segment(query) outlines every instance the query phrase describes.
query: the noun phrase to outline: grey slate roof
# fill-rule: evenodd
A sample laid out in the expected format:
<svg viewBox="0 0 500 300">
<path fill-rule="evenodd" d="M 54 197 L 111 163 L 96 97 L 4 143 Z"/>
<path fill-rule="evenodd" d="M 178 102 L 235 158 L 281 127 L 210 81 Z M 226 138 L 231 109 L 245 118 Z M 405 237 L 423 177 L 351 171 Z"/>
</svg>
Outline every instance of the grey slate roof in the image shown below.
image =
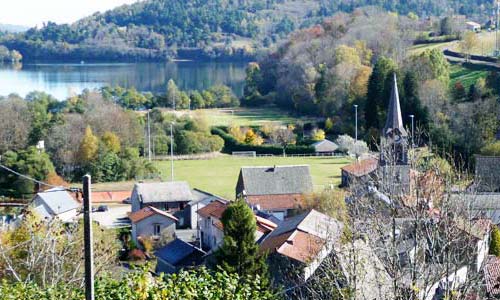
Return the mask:
<svg viewBox="0 0 500 300">
<path fill-rule="evenodd" d="M 475 155 L 476 162 L 475 169 L 475 178 L 474 182 L 478 192 L 500 192 L 500 157 L 490 156 L 485 156 Z"/>
<path fill-rule="evenodd" d="M 313 186 L 309 166 L 307 165 L 289 165 L 291 166 L 247 167 L 240 168 L 240 177 L 243 181 L 245 191 L 247 195 L 266 195 L 289 194 L 298 194 L 311 193 L 313 190 Z"/>
<path fill-rule="evenodd" d="M 315 149 L 316 152 L 333 152 L 337 150 L 338 149 L 338 145 L 330 140 L 325 139 L 321 141 L 319 141 L 317 142 L 312 145 Z"/>
<path fill-rule="evenodd" d="M 53 215 L 57 215 L 71 210 L 76 209 L 81 205 L 75 200 L 74 200 L 68 192 L 62 188 L 53 188 L 42 192 L 38 193 L 36 197 L 37 197 L 52 211 L 48 212 L 42 212 L 39 208 L 35 208 L 40 214 L 45 215 L 49 213 Z"/>
<path fill-rule="evenodd" d="M 394 73 L 393 85 L 388 109 L 386 123 L 382 133 L 386 136 L 390 134 L 395 130 L 399 131 L 402 136 L 406 136 L 408 135 L 404 127 L 401 110 L 398 91 L 396 74 Z"/>
<path fill-rule="evenodd" d="M 175 239 L 175 240 L 171 242 L 165 246 L 159 249 L 155 253 L 155 255 L 165 261 L 174 266 L 188 257 L 193 254 L 205 255 L 205 253 L 201 250 L 188 243 L 183 241 L 179 239 Z"/>
<path fill-rule="evenodd" d="M 186 201 L 190 201 L 194 200 L 191 190 L 188 183 L 183 181 L 179 181 L 175 182 L 168 182 L 146 183 L 137 183 L 134 188 L 140 196 L 142 203 L 167 202 Z"/>
</svg>

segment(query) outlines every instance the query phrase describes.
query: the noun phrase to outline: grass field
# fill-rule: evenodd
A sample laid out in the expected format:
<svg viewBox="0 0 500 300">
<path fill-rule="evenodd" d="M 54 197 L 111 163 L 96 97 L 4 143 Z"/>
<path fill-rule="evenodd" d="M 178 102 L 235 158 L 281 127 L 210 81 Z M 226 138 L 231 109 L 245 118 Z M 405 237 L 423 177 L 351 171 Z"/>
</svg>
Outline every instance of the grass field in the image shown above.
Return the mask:
<svg viewBox="0 0 500 300">
<path fill-rule="evenodd" d="M 198 188 L 230 199 L 234 199 L 234 191 L 240 168 L 246 166 L 298 165 L 303 164 L 310 165 L 311 173 L 315 190 L 319 191 L 330 184 L 338 185 L 341 180 L 341 173 L 340 168 L 352 161 L 348 158 L 317 157 L 284 158 L 280 157 L 244 158 L 234 158 L 230 156 L 224 156 L 219 158 L 208 160 L 194 160 L 174 161 L 175 180 L 180 180 L 187 181 L 192 188 Z M 93 184 L 94 190 L 125 190 L 132 189 L 134 182 L 121 182 L 115 183 Z M 166 161 L 157 162 L 157 166 L 164 180 L 170 180 L 170 162 Z"/>
<path fill-rule="evenodd" d="M 485 31 L 477 34 L 478 40 L 476 47 L 472 50 L 471 54 L 476 55 L 484 55 L 482 56 L 492 55 L 494 51 L 496 41 L 495 32 L 489 32 Z M 411 55 L 415 54 L 417 55 L 424 51 L 428 49 L 432 49 L 437 48 L 444 50 L 445 49 L 461 52 L 459 41 L 450 41 L 452 42 L 435 43 L 423 44 L 415 45 L 409 48 L 409 54 Z"/>
<path fill-rule="evenodd" d="M 488 71 L 479 69 L 473 69 L 465 67 L 460 64 L 452 64 L 450 67 L 450 84 L 452 88 L 456 82 L 460 81 L 463 85 L 467 92 L 472 84 L 476 83 L 477 79 L 482 77 L 484 78 L 488 75 Z"/>
<path fill-rule="evenodd" d="M 208 122 L 210 126 L 219 126 L 238 125 L 243 126 L 260 125 L 264 123 L 270 122 L 284 124 L 295 123 L 299 120 L 306 121 L 312 121 L 316 120 L 315 118 L 299 117 L 295 117 L 288 112 L 277 108 L 241 108 L 227 109 L 206 109 L 191 111 L 181 111 L 175 112 L 179 115 L 187 114 L 204 116 Z"/>
</svg>

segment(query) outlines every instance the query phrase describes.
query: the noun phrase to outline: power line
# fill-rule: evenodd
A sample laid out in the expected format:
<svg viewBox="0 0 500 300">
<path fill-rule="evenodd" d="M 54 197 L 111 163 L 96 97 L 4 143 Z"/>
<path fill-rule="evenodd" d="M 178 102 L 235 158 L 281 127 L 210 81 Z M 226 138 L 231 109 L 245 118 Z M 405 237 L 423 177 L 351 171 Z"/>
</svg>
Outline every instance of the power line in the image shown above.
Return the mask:
<svg viewBox="0 0 500 300">
<path fill-rule="evenodd" d="M 59 186 L 53 185 L 33 178 L 27 175 L 25 175 L 14 170 L 2 164 L 0 164 L 0 168 L 1 168 L 7 171 L 25 179 L 36 183 L 40 185 L 49 187 L 54 188 L 63 189 L 70 192 L 79 192 L 82 190 L 79 188 L 66 188 Z"/>
</svg>

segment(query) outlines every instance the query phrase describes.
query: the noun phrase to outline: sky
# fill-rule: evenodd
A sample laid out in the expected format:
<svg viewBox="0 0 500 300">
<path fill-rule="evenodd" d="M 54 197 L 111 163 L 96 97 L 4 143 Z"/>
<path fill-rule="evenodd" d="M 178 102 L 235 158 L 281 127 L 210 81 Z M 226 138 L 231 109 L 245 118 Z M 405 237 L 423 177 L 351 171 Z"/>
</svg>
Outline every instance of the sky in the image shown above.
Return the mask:
<svg viewBox="0 0 500 300">
<path fill-rule="evenodd" d="M 92 14 L 97 11 L 103 11 L 125 4 L 137 2 L 137 0 L 0 0 L 0 23 L 16 25 L 30 26 L 31 27 L 37 25 L 40 27 L 44 22 L 51 21 L 58 23 L 71 23 L 81 18 Z"/>
</svg>

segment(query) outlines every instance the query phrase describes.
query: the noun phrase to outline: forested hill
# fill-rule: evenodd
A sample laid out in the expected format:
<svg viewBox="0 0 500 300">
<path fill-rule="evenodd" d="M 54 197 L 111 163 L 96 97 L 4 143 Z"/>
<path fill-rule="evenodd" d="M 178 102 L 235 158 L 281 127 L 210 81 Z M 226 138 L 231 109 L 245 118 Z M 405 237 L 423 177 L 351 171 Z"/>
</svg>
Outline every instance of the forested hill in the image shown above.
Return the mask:
<svg viewBox="0 0 500 300">
<path fill-rule="evenodd" d="M 103 13 L 97 13 L 72 24 L 64 24 L 60 25 L 50 22 L 41 28 L 33 28 L 23 33 L 13 34 L 4 34 L 0 39 L 1 44 L 21 52 L 25 60 L 41 59 L 65 60 L 163 60 L 171 58 L 224 59 L 251 59 L 261 50 L 276 44 L 294 30 L 307 27 L 322 21 L 324 17 L 342 11 L 350 12 L 356 7 L 372 5 L 403 14 L 414 13 L 421 16 L 438 15 L 455 12 L 469 15 L 482 14 L 489 16 L 491 5 L 489 0 L 464 1 L 450 0 L 413 0 L 407 1 L 385 0 L 148 0 L 129 5 L 125 5 Z"/>
</svg>

